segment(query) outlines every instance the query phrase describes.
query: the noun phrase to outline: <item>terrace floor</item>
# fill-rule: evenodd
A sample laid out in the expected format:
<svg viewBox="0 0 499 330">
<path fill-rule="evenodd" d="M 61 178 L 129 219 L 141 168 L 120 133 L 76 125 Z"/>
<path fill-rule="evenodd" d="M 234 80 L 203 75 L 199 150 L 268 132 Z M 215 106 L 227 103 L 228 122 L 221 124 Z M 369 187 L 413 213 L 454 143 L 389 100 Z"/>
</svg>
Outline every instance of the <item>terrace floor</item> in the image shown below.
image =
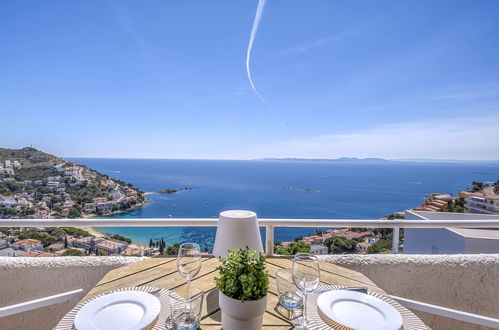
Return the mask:
<svg viewBox="0 0 499 330">
<path fill-rule="evenodd" d="M 178 291 L 186 288 L 186 281 L 177 273 L 176 258 L 152 258 L 110 271 L 82 300 L 82 302 L 107 292 L 128 287 L 156 287 Z M 201 325 L 202 329 L 221 329 L 221 313 L 218 304 L 218 292 L 215 286 L 214 279 L 218 273 L 216 268 L 219 264 L 218 258 L 206 257 L 203 261 L 201 270 L 197 277 L 192 281 L 192 285 L 205 291 Z M 263 321 L 264 329 L 291 329 L 297 320 L 278 304 L 278 295 L 276 286 L 275 275 L 278 270 L 292 267 L 292 259 L 280 257 L 267 257 L 266 266 L 271 278 L 266 312 Z M 367 287 L 369 291 L 383 295 L 387 294 L 361 273 L 323 261 L 321 261 L 321 284 L 362 287 Z M 404 329 L 428 329 L 412 312 L 398 304 L 396 308 L 404 315 Z M 393 301 L 392 305 L 399 303 Z"/>
</svg>

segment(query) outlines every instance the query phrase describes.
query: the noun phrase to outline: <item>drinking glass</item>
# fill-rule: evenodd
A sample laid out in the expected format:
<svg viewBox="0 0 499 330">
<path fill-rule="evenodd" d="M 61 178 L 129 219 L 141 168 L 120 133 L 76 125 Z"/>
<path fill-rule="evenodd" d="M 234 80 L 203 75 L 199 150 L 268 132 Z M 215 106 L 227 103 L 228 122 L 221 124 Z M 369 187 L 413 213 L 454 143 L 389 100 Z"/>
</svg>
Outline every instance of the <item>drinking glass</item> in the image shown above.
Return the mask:
<svg viewBox="0 0 499 330">
<path fill-rule="evenodd" d="M 179 248 L 177 260 L 177 268 L 181 276 L 185 278 L 187 282 L 187 296 L 190 297 L 189 292 L 191 281 L 199 272 L 201 268 L 201 257 L 200 246 L 195 243 L 182 243 Z"/>
<path fill-rule="evenodd" d="M 183 290 L 175 291 L 171 291 L 169 295 L 170 303 L 170 311 L 171 327 L 176 330 L 194 330 L 199 327 L 202 307 L 204 293 L 201 289 L 195 288 L 191 288 L 187 294 Z"/>
<path fill-rule="evenodd" d="M 308 327 L 307 308 L 307 294 L 316 289 L 320 282 L 320 276 L 319 263 L 317 258 L 315 255 L 307 253 L 299 253 L 294 256 L 293 269 L 293 280 L 296 286 L 303 294 L 303 306 L 302 325 L 302 329 L 306 329 Z"/>
<path fill-rule="evenodd" d="M 277 290 L 279 297 L 279 303 L 284 307 L 289 310 L 298 309 L 302 307 L 302 296 L 298 289 L 295 285 L 293 279 L 293 273 L 292 269 L 282 269 L 276 272 L 276 278 Z"/>
</svg>

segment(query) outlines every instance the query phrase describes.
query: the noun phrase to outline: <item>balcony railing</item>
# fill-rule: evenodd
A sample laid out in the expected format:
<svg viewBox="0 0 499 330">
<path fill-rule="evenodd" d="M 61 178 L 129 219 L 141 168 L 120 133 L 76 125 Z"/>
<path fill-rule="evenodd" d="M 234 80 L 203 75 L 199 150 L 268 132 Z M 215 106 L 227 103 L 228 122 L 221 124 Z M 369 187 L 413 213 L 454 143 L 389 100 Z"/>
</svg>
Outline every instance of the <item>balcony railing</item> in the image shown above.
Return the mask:
<svg viewBox="0 0 499 330">
<path fill-rule="evenodd" d="M 303 227 L 326 228 L 393 228 L 392 253 L 398 253 L 399 240 L 398 239 L 399 228 L 499 228 L 499 220 L 386 220 L 363 220 L 341 219 L 272 219 L 260 218 L 258 221 L 260 226 L 266 227 L 266 239 L 265 246 L 267 255 L 272 255 L 274 250 L 274 229 L 280 227 Z M 0 227 L 216 227 L 218 223 L 218 219 L 214 218 L 152 218 L 130 219 L 93 219 L 0 219 Z"/>
</svg>

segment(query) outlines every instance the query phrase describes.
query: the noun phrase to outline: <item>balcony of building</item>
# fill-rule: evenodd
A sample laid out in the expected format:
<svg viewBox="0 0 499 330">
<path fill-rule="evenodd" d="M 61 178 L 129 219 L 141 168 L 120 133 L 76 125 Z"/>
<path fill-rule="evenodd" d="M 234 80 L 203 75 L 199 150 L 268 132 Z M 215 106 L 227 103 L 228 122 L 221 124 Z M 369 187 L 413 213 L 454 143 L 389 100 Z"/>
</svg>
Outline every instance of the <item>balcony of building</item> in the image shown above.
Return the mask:
<svg viewBox="0 0 499 330">
<path fill-rule="evenodd" d="M 466 252 L 435 255 L 399 253 L 399 241 L 393 240 L 393 254 L 369 255 L 321 255 L 321 259 L 331 263 L 361 272 L 389 294 L 400 299 L 401 303 L 413 311 L 432 329 L 478 329 L 499 328 L 499 307 L 497 303 L 499 290 L 499 249 L 491 249 L 486 253 L 470 254 Z M 0 323 L 4 329 L 50 329 L 110 270 L 148 259 L 143 257 L 110 256 L 106 257 L 49 257 L 43 258 L 13 257 L 0 257 L 1 280 Z M 482 230 L 499 227 L 499 217 L 462 215 L 455 218 L 428 220 L 422 219 L 400 220 L 293 219 L 259 219 L 259 225 L 265 228 L 264 248 L 267 254 L 272 256 L 274 249 L 274 229 L 280 227 L 367 228 L 394 228 L 395 233 L 401 228 L 416 230 L 441 230 L 471 228 Z M 0 227 L 40 227 L 44 226 L 75 227 L 91 226 L 95 227 L 172 226 L 182 227 L 197 226 L 217 226 L 217 219 L 84 219 L 38 220 L 16 219 L 12 220 L 0 220 Z M 159 281 L 164 275 L 158 274 Z"/>
</svg>

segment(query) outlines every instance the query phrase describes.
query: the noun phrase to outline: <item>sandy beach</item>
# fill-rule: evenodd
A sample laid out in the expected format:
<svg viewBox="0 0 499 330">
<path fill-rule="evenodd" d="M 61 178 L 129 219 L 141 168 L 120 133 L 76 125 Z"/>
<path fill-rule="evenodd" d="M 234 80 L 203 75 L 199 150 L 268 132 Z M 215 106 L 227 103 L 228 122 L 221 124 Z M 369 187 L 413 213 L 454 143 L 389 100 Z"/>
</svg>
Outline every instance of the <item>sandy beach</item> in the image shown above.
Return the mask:
<svg viewBox="0 0 499 330">
<path fill-rule="evenodd" d="M 107 237 L 107 236 L 97 231 L 95 228 L 91 227 L 82 227 L 82 229 L 88 232 L 92 235 L 96 237 L 100 237 L 103 238 Z"/>
</svg>

